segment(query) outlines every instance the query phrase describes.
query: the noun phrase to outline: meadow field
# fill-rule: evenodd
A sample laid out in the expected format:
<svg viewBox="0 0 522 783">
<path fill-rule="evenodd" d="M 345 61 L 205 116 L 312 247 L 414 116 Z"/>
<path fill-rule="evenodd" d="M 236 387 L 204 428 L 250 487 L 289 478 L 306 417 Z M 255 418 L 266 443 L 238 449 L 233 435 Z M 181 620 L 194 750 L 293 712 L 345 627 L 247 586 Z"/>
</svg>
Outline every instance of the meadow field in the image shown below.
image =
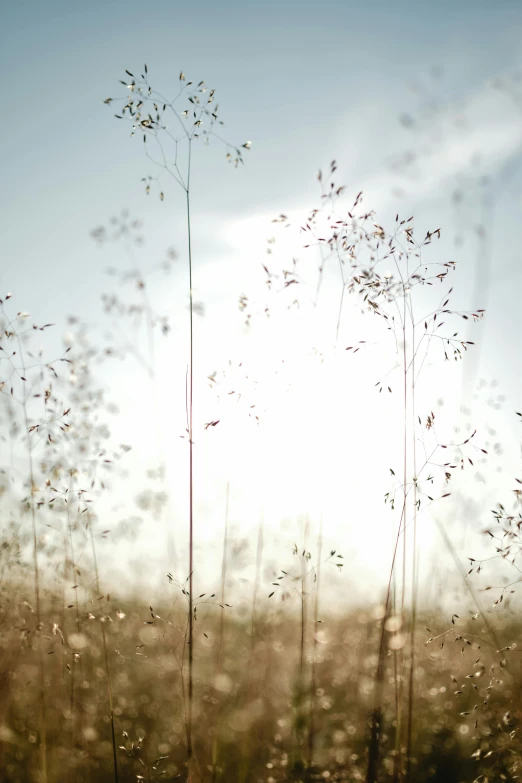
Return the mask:
<svg viewBox="0 0 522 783">
<path fill-rule="evenodd" d="M 224 284 L 234 306 L 227 319 L 198 295 L 198 275 L 209 274 L 211 289 L 221 272 L 197 266 L 206 219 L 196 208 L 206 156 L 221 156 L 223 179 L 248 168 L 256 141 L 238 141 L 221 121 L 214 89 L 179 72 L 168 97 L 157 89 L 146 65 L 123 73 L 116 96 L 103 101 L 151 169 L 138 186 L 175 221 L 174 244 L 160 257 L 146 249 L 146 230 L 126 211 L 91 232 L 93 254 L 103 252 L 110 265 L 100 313 L 37 322 L 23 308 L 24 290 L 0 293 L 0 780 L 6 783 L 115 783 L 135 781 L 266 783 L 326 781 L 488 783 L 517 780 L 522 775 L 519 568 L 522 482 L 502 438 L 520 441 L 521 412 L 508 412 L 498 432 L 489 419 L 506 401 L 494 383 L 480 381 L 473 363 L 488 315 L 481 300 L 467 306 L 471 275 L 459 273 L 458 251 L 444 243 L 445 226 L 430 225 L 393 209 L 380 218 L 358 188 L 340 184 L 336 159 L 317 173 L 317 201 L 303 215 L 278 213 L 269 222 L 251 288 L 224 273 Z M 478 233 L 483 273 L 490 267 L 483 231 Z M 481 396 L 486 396 L 486 418 L 478 410 Z"/>
</svg>

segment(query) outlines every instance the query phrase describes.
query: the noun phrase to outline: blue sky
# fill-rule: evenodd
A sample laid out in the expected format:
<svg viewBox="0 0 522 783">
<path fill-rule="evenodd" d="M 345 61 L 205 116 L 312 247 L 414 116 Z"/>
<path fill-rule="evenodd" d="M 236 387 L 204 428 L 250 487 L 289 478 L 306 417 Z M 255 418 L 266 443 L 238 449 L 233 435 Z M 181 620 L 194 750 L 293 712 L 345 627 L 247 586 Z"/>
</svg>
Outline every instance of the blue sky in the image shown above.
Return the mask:
<svg viewBox="0 0 522 783">
<path fill-rule="evenodd" d="M 203 78 L 217 89 L 229 136 L 253 139 L 255 152 L 239 176 L 226 175 L 217 156 L 208 156 L 200 170 L 197 206 L 205 212 L 220 208 L 230 214 L 277 208 L 314 192 L 316 168 L 337 157 L 346 179 L 362 179 L 401 143 L 397 117 L 412 101 L 407 82 L 437 65 L 445 68 L 447 92 L 467 94 L 493 73 L 510 69 L 520 56 L 520 12 L 517 2 L 395 3 L 225 3 L 133 2 L 45 3 L 19 2 L 3 9 L 1 58 L 5 78 L 2 158 L 4 214 L 8 230 L 3 232 L 3 255 L 30 274 L 52 294 L 47 267 L 52 264 L 55 284 L 75 261 L 70 251 L 82 253 L 87 230 L 124 206 L 145 217 L 148 208 L 136 183 L 146 168 L 137 145 L 126 144 L 124 132 L 101 101 L 114 93 L 124 68 L 139 68 L 146 59 L 152 75 L 164 86 L 183 68 L 192 78 Z"/>
<path fill-rule="evenodd" d="M 270 3 L 257 4 L 153 2 L 145 6 L 135 2 L 45 3 L 19 2 L 3 8 L 1 59 L 5 77 L 2 157 L 4 220 L 2 256 L 30 274 L 53 297 L 48 264 L 53 268 L 55 285 L 81 255 L 87 230 L 124 206 L 145 217 L 148 208 L 136 183 L 146 168 L 137 145 L 125 144 L 124 133 L 101 101 L 114 93 L 124 68 L 139 68 L 144 60 L 163 87 L 182 69 L 216 87 L 230 136 L 253 139 L 256 150 L 239 176 L 227 176 L 216 156 L 208 156 L 199 174 L 204 183 L 197 196 L 199 209 L 206 212 L 220 207 L 228 213 L 273 209 L 314 192 L 316 168 L 337 157 L 346 180 L 359 179 L 380 165 L 388 152 L 401 144 L 397 116 L 412 101 L 406 87 L 411 78 L 441 65 L 446 73 L 446 91 L 468 93 L 492 73 L 501 72 L 517 64 L 520 51 L 520 11 L 516 1 L 444 3 Z"/>
<path fill-rule="evenodd" d="M 215 88 L 228 139 L 254 142 L 243 169 L 227 168 L 221 147 L 198 151 L 194 172 L 194 230 L 196 262 L 202 272 L 194 287 L 209 307 L 209 320 L 224 302 L 233 304 L 257 273 L 272 215 L 303 212 L 317 203 L 316 171 L 336 158 L 341 180 L 353 195 L 363 188 L 383 216 L 414 211 L 428 228 L 442 227 L 449 237 L 444 252 L 457 256 L 451 240 L 460 220 L 448 197 L 459 177 L 465 181 L 474 167 L 464 157 L 474 144 L 483 157 L 485 170 L 495 173 L 517 154 L 522 138 L 517 129 L 520 118 L 513 106 L 494 95 L 487 85 L 493 76 L 513 73 L 522 63 L 522 9 L 516 0 L 449 2 L 267 2 L 261 3 L 95 2 L 16 2 L 4 7 L 0 21 L 0 55 L 4 79 L 1 159 L 0 288 L 15 291 L 17 302 L 40 320 L 54 320 L 61 330 L 66 314 L 75 313 L 93 322 L 98 318 L 100 293 L 108 287 L 104 271 L 110 259 L 93 245 L 88 232 L 124 208 L 145 221 L 148 259 L 159 256 L 172 244 L 183 254 L 185 245 L 179 193 L 169 192 L 164 202 L 145 197 L 139 179 L 150 171 L 141 148 L 102 100 L 116 94 L 125 68 L 140 70 L 147 61 L 151 81 L 169 92 L 180 71 Z M 484 329 L 480 371 L 487 377 L 497 377 L 513 408 L 522 394 L 522 375 L 516 334 L 521 280 L 516 226 L 520 212 L 522 179 L 516 176 L 500 199 L 492 265 L 500 281 L 486 293 L 493 314 Z M 391 172 L 389 162 L 406 149 L 422 145 L 431 132 L 429 116 L 416 138 L 397 121 L 402 113 L 415 115 L 433 99 L 438 94 L 442 106 L 464 106 L 471 117 L 470 133 L 445 129 L 447 142 L 434 143 L 414 180 Z M 460 251 L 464 270 L 459 279 L 464 300 L 474 291 L 472 262 L 477 249 L 470 238 Z M 164 306 L 184 305 L 184 294 L 161 287 L 155 293 Z M 412 81 L 428 86 L 425 96 L 411 92 Z M 434 67 L 443 73 L 437 80 L 430 76 Z M 451 395 L 451 382 L 441 392 Z"/>
</svg>

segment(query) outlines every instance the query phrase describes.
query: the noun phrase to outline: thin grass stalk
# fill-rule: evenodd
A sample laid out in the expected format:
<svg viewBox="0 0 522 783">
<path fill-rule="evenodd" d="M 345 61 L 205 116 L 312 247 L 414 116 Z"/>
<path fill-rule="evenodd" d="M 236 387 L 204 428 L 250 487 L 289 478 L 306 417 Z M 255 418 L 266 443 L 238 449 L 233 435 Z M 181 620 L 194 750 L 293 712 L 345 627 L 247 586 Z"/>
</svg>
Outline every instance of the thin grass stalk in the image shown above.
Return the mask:
<svg viewBox="0 0 522 783">
<path fill-rule="evenodd" d="M 101 624 L 102 636 L 102 643 L 104 654 L 104 659 L 107 681 L 109 708 L 110 712 L 111 732 L 113 755 L 114 777 L 115 783 L 119 783 L 118 767 L 117 760 L 117 750 L 114 720 L 113 697 L 113 691 L 106 637 L 105 630 L 105 624 L 102 620 Z M 91 518 L 88 511 L 88 523 L 95 576 L 96 588 L 99 595 L 100 587 L 99 572 Z"/>
<path fill-rule="evenodd" d="M 71 735 L 70 739 L 71 747 L 71 755 L 74 755 L 74 740 L 75 736 L 74 723 L 74 711 L 75 705 L 74 701 L 75 689 L 75 672 L 76 662 L 74 653 L 72 654 L 71 671 L 70 709 Z M 70 765 L 69 770 L 68 779 L 71 781 L 73 769 Z"/>
<path fill-rule="evenodd" d="M 34 475 L 33 453 L 30 432 L 30 427 L 27 408 L 27 393 L 25 383 L 23 389 L 23 399 L 22 403 L 25 429 L 27 440 L 27 451 L 29 471 L 30 491 L 30 508 L 32 527 L 33 551 L 34 583 L 37 626 L 38 651 L 39 693 L 39 725 L 40 729 L 39 748 L 39 755 L 41 783 L 47 783 L 48 778 L 47 769 L 47 752 L 46 739 L 47 735 L 46 718 L 45 682 L 44 661 L 41 640 L 42 621 L 41 610 L 40 577 L 38 559 L 38 542 L 36 522 L 35 491 L 36 491 Z M 26 372 L 24 354 L 21 341 L 17 333 L 17 340 L 22 366 L 22 373 L 25 378 Z"/>
<path fill-rule="evenodd" d="M 401 673 L 399 651 L 393 650 L 393 665 L 394 687 L 394 700 L 395 714 L 397 719 L 400 712 L 401 686 L 400 687 Z M 394 775 L 397 775 L 397 763 L 398 759 L 397 750 L 397 736 L 395 746 L 396 754 L 394 758 Z M 395 616 L 396 607 L 393 607 L 390 612 L 390 616 Z"/>
<path fill-rule="evenodd" d="M 225 611 L 226 585 L 228 558 L 228 528 L 229 506 L 229 495 L 230 485 L 227 481 L 226 494 L 225 519 L 225 524 L 223 540 L 223 546 L 220 599 L 221 607 L 218 640 L 218 646 L 216 660 L 216 676 L 223 672 L 223 660 L 225 637 Z M 219 739 L 216 732 L 214 739 L 212 750 L 212 779 L 213 783 L 217 780 L 218 773 L 219 751 Z"/>
<path fill-rule="evenodd" d="M 320 528 L 318 537 L 317 548 L 316 585 L 314 603 L 314 610 L 312 656 L 310 687 L 310 703 L 308 745 L 307 774 L 307 781 L 311 780 L 314 752 L 316 727 L 315 723 L 316 717 L 316 675 L 317 669 L 316 662 L 318 646 L 317 631 L 319 616 L 320 583 L 322 550 L 323 536 L 323 517 L 321 516 Z"/>
<path fill-rule="evenodd" d="M 188 604 L 189 610 L 188 669 L 188 698 L 187 721 L 187 741 L 188 779 L 189 783 L 192 779 L 192 772 L 193 742 L 192 736 L 193 720 L 193 639 L 194 635 L 193 578 L 194 565 L 193 524 L 193 301 L 192 268 L 191 218 L 190 205 L 191 151 L 191 137 L 188 141 L 188 161 L 186 191 L 186 201 L 187 223 L 189 273 L 189 311 L 190 315 L 189 376 L 189 398 L 188 402 L 189 424 L 189 558 L 189 591 Z"/>
<path fill-rule="evenodd" d="M 75 735 L 74 726 L 74 716 L 75 704 L 74 700 L 75 694 L 75 689 L 76 659 L 73 651 L 70 670 L 71 677 L 69 707 L 70 717 L 70 736 L 71 756 L 74 752 L 74 739 Z M 69 533 L 70 537 L 70 522 L 69 507 L 67 504 L 67 518 Z M 74 556 L 72 552 L 72 538 L 70 538 L 69 545 L 71 548 L 71 563 L 74 563 Z M 78 606 L 76 605 L 76 619 L 78 630 L 79 630 Z M 72 766 L 69 766 L 68 779 L 71 780 L 72 776 Z M 77 591 L 75 591 L 76 603 L 77 604 Z"/>
<path fill-rule="evenodd" d="M 404 295 L 403 303 L 402 322 L 403 348 L 403 428 L 403 508 L 402 519 L 403 553 L 400 618 L 402 623 L 404 623 L 407 576 L 407 516 L 408 446 L 408 370 L 407 347 L 406 312 L 406 295 Z M 401 736 L 402 732 L 403 682 L 404 654 L 402 649 L 396 654 L 399 673 L 398 697 L 396 703 L 396 724 L 394 770 L 393 779 L 395 783 L 402 778 L 402 753 Z"/>
<path fill-rule="evenodd" d="M 73 585 L 75 584 L 76 570 L 74 547 L 72 528 L 70 514 L 70 505 L 69 501 L 71 494 L 71 482 L 70 482 L 68 495 L 65 499 L 66 505 L 67 527 L 69 540 L 70 554 L 71 560 L 70 564 L 72 573 Z M 73 651 L 71 666 L 71 683 L 70 706 L 71 734 L 71 752 L 74 752 L 74 711 L 75 705 L 74 701 L 75 691 L 76 657 Z M 78 591 L 75 589 L 75 603 L 76 623 L 77 631 L 80 632 L 80 619 L 78 595 Z"/>
<path fill-rule="evenodd" d="M 382 720 L 382 693 L 384 682 L 385 656 L 385 625 L 389 616 L 395 567 L 403 523 L 402 511 L 399 523 L 389 575 L 385 603 L 385 609 L 381 627 L 378 656 L 378 660 L 375 681 L 374 706 L 372 712 L 366 783 L 375 783 L 377 776 Z"/>
<path fill-rule="evenodd" d="M 417 615 L 418 587 L 417 553 L 417 524 L 418 504 L 416 433 L 416 405 L 415 394 L 416 390 L 415 373 L 415 324 L 412 312 L 412 336 L 413 352 L 411 366 L 411 410 L 412 432 L 413 480 L 413 541 L 412 564 L 412 598 L 410 628 L 410 657 L 408 703 L 406 759 L 406 783 L 411 782 L 412 746 L 413 722 L 414 687 L 415 661 L 415 638 Z"/>
<path fill-rule="evenodd" d="M 305 689 L 305 665 L 306 643 L 307 619 L 307 604 L 306 581 L 308 575 L 307 566 L 307 550 L 309 527 L 309 523 L 307 519 L 304 528 L 304 545 L 301 554 L 300 601 L 300 626 L 299 649 L 299 664 L 297 688 L 296 709 L 296 721 L 297 761 L 300 766 L 303 762 L 303 748 L 305 713 L 304 703 Z"/>
<path fill-rule="evenodd" d="M 217 658 L 217 670 L 219 673 L 222 669 L 224 644 L 225 638 L 225 607 L 228 552 L 228 529 L 229 507 L 229 499 L 230 485 L 227 481 L 226 494 L 225 519 L 225 524 L 223 542 L 222 569 L 221 576 L 221 606 L 218 645 Z"/>
<path fill-rule="evenodd" d="M 307 606 L 306 595 L 306 578 L 307 574 L 306 563 L 306 552 L 309 526 L 307 521 L 305 526 L 304 545 L 303 555 L 301 559 L 301 606 L 300 629 L 300 653 L 299 682 L 301 697 L 302 699 L 302 690 L 304 683 L 304 668 L 305 658 L 306 636 L 306 610 Z"/>
<path fill-rule="evenodd" d="M 147 153 L 152 162 L 168 172 L 185 193 L 188 248 L 190 333 L 189 338 L 189 364 L 187 374 L 187 426 L 189 441 L 189 572 L 187 580 L 188 586 L 188 598 L 187 639 L 183 646 L 183 661 L 188 656 L 188 679 L 187 696 L 184 700 L 187 749 L 188 781 L 192 781 L 192 762 L 194 754 L 193 738 L 194 686 L 194 595 L 194 516 L 193 493 L 193 424 L 194 332 L 193 328 L 194 308 L 192 276 L 191 195 L 192 140 L 200 135 L 194 130 L 201 125 L 203 117 L 211 118 L 209 133 L 214 135 L 228 147 L 234 149 L 236 155 L 235 162 L 236 167 L 243 160 L 240 150 L 226 142 L 212 130 L 213 120 L 217 120 L 217 104 L 214 112 L 210 112 L 206 106 L 211 102 L 214 91 L 212 90 L 205 105 L 200 103 L 198 96 L 188 98 L 194 106 L 199 105 L 199 117 L 194 110 L 194 123 L 189 131 L 181 117 L 187 117 L 187 110 L 180 114 L 173 105 L 178 98 L 168 101 L 158 92 L 152 90 L 147 77 L 148 69 L 145 63 L 144 72 L 137 81 L 130 71 L 125 71 L 133 80 L 131 84 L 121 82 L 134 93 L 135 90 L 145 99 L 140 101 L 140 107 L 152 96 L 159 99 L 163 105 L 162 114 L 169 108 L 182 129 L 183 136 L 188 140 L 186 180 L 182 175 L 176 159 L 170 166 L 158 135 L 162 130 L 175 143 L 177 151 L 178 141 L 162 123 L 159 114 L 159 110 L 155 103 L 156 119 L 150 118 L 148 122 L 140 121 L 140 127 L 144 132 L 143 139 L 146 144 L 147 137 L 155 137 L 159 145 L 161 160 L 155 160 Z M 122 115 L 115 115 L 122 120 L 126 112 L 130 112 L 128 118 L 135 122 L 133 111 L 128 104 L 122 108 Z M 250 148 L 252 142 L 247 142 L 241 146 L 246 149 Z M 185 74 L 180 72 L 180 83 L 185 81 Z M 150 175 L 145 192 L 150 192 Z M 232 155 L 228 152 L 227 159 L 232 160 Z M 107 99 L 104 103 L 111 103 L 112 99 Z M 197 87 L 202 88 L 203 80 Z M 164 193 L 159 193 L 162 200 Z M 206 88 L 198 91 L 206 92 Z M 177 96 L 181 96 L 183 88 Z"/>
<path fill-rule="evenodd" d="M 72 477 L 71 479 L 68 493 L 65 499 L 66 503 L 67 522 L 69 538 L 69 543 L 71 555 L 71 567 L 75 598 L 75 603 L 76 627 L 79 634 L 81 631 L 81 622 L 78 592 L 76 585 L 77 570 L 74 545 L 73 530 L 71 521 L 70 506 L 72 491 Z M 74 716 L 74 710 L 75 706 L 74 697 L 74 693 L 76 669 L 76 664 L 78 663 L 80 678 L 81 683 L 83 680 L 83 665 L 81 653 L 76 659 L 76 655 L 73 650 L 72 659 L 71 707 L 71 746 L 74 752 L 74 739 L 75 735 Z M 82 714 L 80 709 L 78 711 L 80 736 L 82 731 Z"/>
<path fill-rule="evenodd" d="M 256 566 L 252 596 L 252 609 L 250 623 L 250 647 L 247 666 L 247 674 L 246 678 L 247 686 L 246 690 L 249 701 L 253 690 L 253 666 L 256 640 L 258 635 L 256 620 L 257 620 L 257 608 L 259 588 L 260 583 L 264 541 L 263 535 L 264 525 L 264 518 L 263 511 L 261 511 L 258 527 L 256 554 Z M 252 755 L 249 744 L 245 742 L 244 747 L 239 778 L 239 783 L 245 783 L 247 776 Z"/>
</svg>

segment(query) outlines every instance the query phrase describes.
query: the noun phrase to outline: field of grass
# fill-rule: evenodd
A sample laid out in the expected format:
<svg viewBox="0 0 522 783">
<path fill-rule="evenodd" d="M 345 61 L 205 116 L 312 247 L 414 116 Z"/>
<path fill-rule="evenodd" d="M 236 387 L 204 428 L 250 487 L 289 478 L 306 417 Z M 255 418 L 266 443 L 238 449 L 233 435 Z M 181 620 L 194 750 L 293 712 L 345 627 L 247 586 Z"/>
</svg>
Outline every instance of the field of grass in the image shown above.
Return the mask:
<svg viewBox="0 0 522 783">
<path fill-rule="evenodd" d="M 237 543 L 226 525 L 222 549 L 212 558 L 222 576 L 199 594 L 203 568 L 195 541 L 203 521 L 194 513 L 198 483 L 193 441 L 220 425 L 220 419 L 202 421 L 195 400 L 197 383 L 216 384 L 216 375 L 196 376 L 198 345 L 193 324 L 204 308 L 194 298 L 192 170 L 201 139 L 224 145 L 225 159 L 239 168 L 253 143 L 232 144 L 222 138 L 213 92 L 179 74 L 179 94 L 170 103 L 151 87 L 146 65 L 140 77 L 125 71 L 125 98 L 105 101 L 159 159 L 147 154 L 164 178 L 145 176 L 144 191 L 164 201 L 163 180 L 181 191 L 186 229 L 186 265 L 188 313 L 184 443 L 186 447 L 186 563 L 163 575 L 154 599 L 131 573 L 132 590 L 121 589 L 99 547 L 112 528 L 99 509 L 111 506 L 111 473 L 117 474 L 130 445 L 114 446 L 102 412 L 105 402 L 98 366 L 117 354 L 135 360 L 154 388 L 158 337 L 171 331 L 168 319 L 156 313 L 149 291 L 148 270 L 132 265 L 117 278 L 117 293 L 103 297 L 105 315 L 123 326 L 124 344 L 94 346 L 81 323 L 69 319 L 75 337 L 48 356 L 35 344 L 52 324 L 36 325 L 7 295 L 1 300 L 0 368 L 2 464 L 0 491 L 3 515 L 0 531 L 0 777 L 6 783 L 162 781 L 260 783 L 324 781 L 494 783 L 519 779 L 522 762 L 519 725 L 522 713 L 517 641 L 521 627 L 512 588 L 519 580 L 520 492 L 515 492 L 515 512 L 498 506 L 490 523 L 485 560 L 473 560 L 439 522 L 444 550 L 455 571 L 455 584 L 443 583 L 433 551 L 432 585 L 420 571 L 419 523 L 448 498 L 459 476 L 487 458 L 483 435 L 468 424 L 456 439 L 439 436 L 439 413 L 435 414 L 433 379 L 424 384 L 428 353 L 447 367 L 459 363 L 474 346 L 466 327 L 482 320 L 485 311 L 453 308 L 455 261 L 440 259 L 433 250 L 441 236 L 440 227 L 418 235 L 413 218 L 397 216 L 385 229 L 364 205 L 362 192 L 350 197 L 335 183 L 336 161 L 318 176 L 321 202 L 302 219 L 303 246 L 315 253 L 310 267 L 285 259 L 281 267 L 270 244 L 263 270 L 267 303 L 238 293 L 240 317 L 247 330 L 279 308 L 292 312 L 306 299 L 315 310 L 328 283 L 339 283 L 332 337 L 334 358 L 347 362 L 368 347 L 365 339 L 339 348 L 342 319 L 349 300 L 371 324 L 372 338 L 380 327 L 391 365 L 382 367 L 372 390 L 378 400 L 397 400 L 393 415 L 400 431 L 383 505 L 392 533 L 388 570 L 375 591 L 370 584 L 364 606 L 343 599 L 356 590 L 353 563 L 336 550 L 325 551 L 322 525 L 313 546 L 308 524 L 294 550 L 283 554 L 284 570 L 264 560 L 261 543 L 250 542 L 253 580 L 238 580 L 231 551 Z M 175 539 L 166 508 L 169 489 L 161 466 L 159 492 L 146 491 L 137 504 L 146 518 L 161 518 Z M 115 238 L 135 250 L 137 226 L 126 217 L 92 233 L 100 244 Z M 492 558 L 506 571 L 480 590 L 489 591 L 487 609 L 475 580 Z M 116 562 L 129 530 L 111 541 Z M 166 115 L 175 121 L 179 137 L 166 130 Z M 292 224 L 285 214 L 273 220 L 284 230 Z M 343 575 L 332 590 L 330 572 Z M 371 519 L 364 534 L 371 550 Z M 124 298 L 130 280 L 135 299 Z M 173 142 L 174 163 L 164 151 Z M 253 404 L 246 415 L 259 420 Z"/>
<path fill-rule="evenodd" d="M 304 619 L 304 654 L 301 660 L 301 616 L 281 601 L 273 605 L 263 598 L 255 615 L 238 620 L 232 609 L 201 605 L 195 629 L 194 752 L 197 779 L 251 781 L 324 780 L 353 781 L 366 779 L 382 606 L 345 614 L 322 615 L 320 625 L 307 613 Z M 46 709 L 48 775 L 50 780 L 107 781 L 115 780 L 107 674 L 111 682 L 119 780 L 184 780 L 186 775 L 186 668 L 182 659 L 187 637 L 186 616 L 179 588 L 170 584 L 171 599 L 156 608 L 143 605 L 138 595 L 115 605 L 113 600 L 94 596 L 78 609 L 65 607 L 59 592 L 42 595 L 42 650 L 45 660 L 44 686 Z M 520 748 L 518 737 L 520 668 L 516 659 L 497 655 L 484 625 L 470 614 L 452 622 L 427 612 L 418 623 L 411 768 L 411 780 L 461 782 L 476 780 L 515 780 Z M 39 720 L 38 644 L 29 586 L 22 582 L 3 585 L 1 624 L 1 739 L 3 780 L 15 783 L 37 779 Z M 379 780 L 393 780 L 395 764 L 396 693 L 406 663 L 400 654 L 398 622 L 391 618 L 384 672 L 387 689 L 382 704 Z M 505 641 L 517 636 L 515 615 L 505 627 L 497 630 Z M 428 624 L 432 636 L 445 635 L 429 643 Z"/>
</svg>

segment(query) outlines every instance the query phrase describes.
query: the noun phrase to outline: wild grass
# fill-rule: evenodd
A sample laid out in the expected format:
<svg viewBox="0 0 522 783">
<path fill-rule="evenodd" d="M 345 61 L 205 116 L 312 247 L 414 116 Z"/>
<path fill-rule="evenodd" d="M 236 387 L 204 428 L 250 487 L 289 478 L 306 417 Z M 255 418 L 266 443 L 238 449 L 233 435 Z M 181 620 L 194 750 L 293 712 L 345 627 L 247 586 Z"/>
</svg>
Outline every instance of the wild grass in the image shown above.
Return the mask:
<svg viewBox="0 0 522 783">
<path fill-rule="evenodd" d="M 213 611 L 199 618 L 201 641 L 196 647 L 194 748 L 201 776 L 207 780 L 303 780 L 366 780 L 368 753 L 368 718 L 372 711 L 376 655 L 382 621 L 377 607 L 323 617 L 322 629 L 304 663 L 308 677 L 313 666 L 314 699 L 308 704 L 295 700 L 296 671 L 300 670 L 301 612 L 265 603 L 254 642 L 250 637 L 250 623 L 229 618 L 221 672 L 215 672 L 221 618 Z M 118 737 L 120 779 L 172 780 L 186 775 L 186 737 L 183 718 L 183 687 L 173 652 L 186 630 L 183 609 L 169 602 L 150 611 L 137 595 L 102 612 L 90 604 L 92 619 L 86 621 L 76 654 L 81 656 L 83 680 L 79 684 L 75 714 L 70 713 L 71 672 L 62 686 L 61 651 L 71 661 L 68 642 L 55 634 L 45 644 L 47 676 L 52 694 L 48 711 L 49 775 L 56 780 L 112 780 L 114 776 L 100 624 L 104 617 L 109 649 L 113 652 L 114 711 Z M 512 749 L 518 746 L 509 738 L 518 721 L 514 714 L 503 720 L 515 697 L 512 680 L 501 667 L 488 661 L 487 644 L 467 635 L 467 629 L 475 626 L 479 637 L 483 627 L 470 619 L 472 610 L 448 633 L 449 620 L 420 613 L 416 656 L 417 690 L 412 760 L 414 780 L 474 780 L 480 770 L 500 775 L 514 764 Z M 34 746 L 37 741 L 37 650 L 29 648 L 26 639 L 16 661 L 10 661 L 8 693 L 2 730 L 4 775 L 6 780 L 30 780 L 35 772 Z M 382 702 L 383 730 L 380 739 L 380 779 L 392 781 L 395 767 L 395 699 L 392 691 Z M 303 771 L 301 726 L 306 706 L 313 715 L 313 760 Z M 475 718 L 486 723 L 492 754 L 483 760 L 471 757 L 477 750 L 473 727 Z M 61 611 L 59 596 L 45 595 L 44 624 L 52 626 Z M 28 609 L 17 605 L 7 619 L 13 629 L 27 619 Z M 516 635 L 517 620 L 513 616 L 501 631 L 504 641 Z M 393 655 L 389 653 L 385 664 L 386 678 L 393 675 Z M 19 646 L 19 634 L 12 630 L 9 649 Z M 29 593 L 29 586 L 19 583 L 16 588 L 21 598 Z M 428 634 L 421 622 L 430 628 L 434 641 L 426 646 Z M 486 697 L 488 708 L 472 711 Z M 461 655 L 462 639 L 471 641 Z M 519 676 L 517 660 L 512 675 Z M 71 746 L 71 727 L 76 740 Z M 9 640 L 3 635 L 3 649 Z"/>
<path fill-rule="evenodd" d="M 488 454 L 476 429 L 452 440 L 439 435 L 439 414 L 432 410 L 433 389 L 423 384 L 425 365 L 433 353 L 442 364 L 459 362 L 474 344 L 459 329 L 482 318 L 485 311 L 453 309 L 455 261 L 440 261 L 432 253 L 442 229 L 417 234 L 414 219 L 397 217 L 387 229 L 363 205 L 363 193 L 348 202 L 345 188 L 335 183 L 336 161 L 320 176 L 320 204 L 302 219 L 305 260 L 279 263 L 274 253 L 264 267 L 267 301 L 240 294 L 238 307 L 248 326 L 265 321 L 277 309 L 292 310 L 306 302 L 318 311 L 327 280 L 338 279 L 339 293 L 331 332 L 335 361 L 352 368 L 371 343 L 356 339 L 344 345 L 346 304 L 356 302 L 366 318 L 378 323 L 391 360 L 372 389 L 376 399 L 395 394 L 402 429 L 382 506 L 395 532 L 382 597 L 371 593 L 359 609 L 332 597 L 353 589 L 352 563 L 337 549 L 326 548 L 323 518 L 303 518 L 298 541 L 275 562 L 266 552 L 267 524 L 262 512 L 248 549 L 254 578 L 246 585 L 236 578 L 235 556 L 240 546 L 230 520 L 231 481 L 227 482 L 219 578 L 211 585 L 198 570 L 195 505 L 194 432 L 218 426 L 219 420 L 203 423 L 194 403 L 194 316 L 197 310 L 193 289 L 197 267 L 193 252 L 192 176 L 196 143 L 216 138 L 237 167 L 252 144 L 230 145 L 217 132 L 220 123 L 213 90 L 180 77 L 176 95 L 166 98 L 150 85 L 147 66 L 138 78 L 130 71 L 121 83 L 127 91 L 116 116 L 128 121 L 158 173 L 143 179 L 148 196 L 168 177 L 183 194 L 186 223 L 186 269 L 189 319 L 186 378 L 186 433 L 188 473 L 187 564 L 174 560 L 157 593 L 147 597 L 139 584 L 125 594 L 109 572 L 100 571 L 98 549 L 110 533 L 103 499 L 111 496 L 111 477 L 121 474 L 129 445 L 112 446 L 96 367 L 118 354 L 133 357 L 148 377 L 157 406 L 157 332 L 170 333 L 169 319 L 156 313 L 146 270 L 135 261 L 140 225 L 124 216 L 93 235 L 100 244 L 113 238 L 124 241 L 131 266 L 117 274 L 119 293 L 103 296 L 104 311 L 115 327 L 108 344 L 94 345 L 84 324 L 71 318 L 74 341 L 53 360 L 34 348 L 34 337 L 52 325 L 37 325 L 6 296 L 2 300 L 0 349 L 2 437 L 9 452 L 2 466 L 1 496 L 4 509 L 0 555 L 0 767 L 4 781 L 230 781 L 265 783 L 324 780 L 408 783 L 415 781 L 494 781 L 518 779 L 522 761 L 518 732 L 521 675 L 516 639 L 520 629 L 514 593 L 520 578 L 521 489 L 515 489 L 515 511 L 500 503 L 486 532 L 493 553 L 472 558 L 458 551 L 441 518 L 453 477 Z M 456 574 L 459 596 L 449 584 L 438 584 L 447 605 L 434 608 L 422 597 L 418 530 L 420 522 L 439 525 L 443 545 Z M 164 469 L 159 471 L 163 489 L 142 507 L 152 515 L 159 508 L 170 525 Z M 138 301 L 124 299 L 124 283 L 135 283 Z M 492 567 L 491 583 L 478 587 L 473 580 Z M 514 573 L 504 581 L 491 559 Z M 133 338 L 130 324 L 146 336 L 142 344 Z M 274 222 L 288 228 L 291 221 L 282 213 Z M 495 597 L 485 605 L 481 590 Z M 246 611 L 234 611 L 240 599 Z"/>
</svg>

